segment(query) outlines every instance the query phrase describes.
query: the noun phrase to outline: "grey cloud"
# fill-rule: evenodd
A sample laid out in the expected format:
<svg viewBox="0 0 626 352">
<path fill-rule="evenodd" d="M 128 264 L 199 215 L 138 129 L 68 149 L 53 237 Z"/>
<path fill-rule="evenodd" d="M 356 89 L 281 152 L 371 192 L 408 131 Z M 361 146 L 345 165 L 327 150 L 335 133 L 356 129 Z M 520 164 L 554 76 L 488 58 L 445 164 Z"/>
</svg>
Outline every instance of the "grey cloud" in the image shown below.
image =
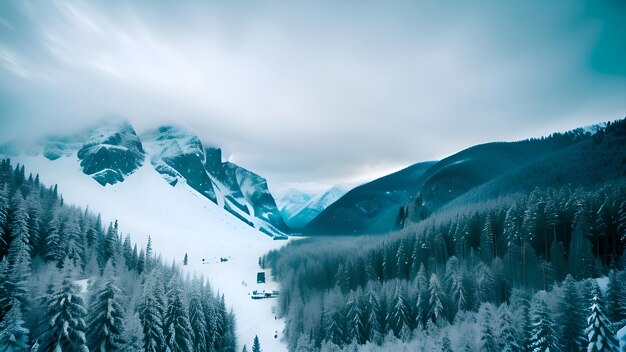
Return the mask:
<svg viewBox="0 0 626 352">
<path fill-rule="evenodd" d="M 25 126 L 42 126 L 42 130 L 90 123 L 108 114 L 125 115 L 139 130 L 151 128 L 160 123 L 177 122 L 195 131 L 205 140 L 222 147 L 237 162 L 267 177 L 274 189 L 295 183 L 338 183 L 381 174 L 415 162 L 440 158 L 473 144 L 495 140 L 513 140 L 622 117 L 626 111 L 626 81 L 619 63 L 626 61 L 626 53 L 619 51 L 620 38 L 605 29 L 623 30 L 626 15 L 619 15 L 611 5 L 594 6 L 578 1 L 556 4 L 541 2 L 508 3 L 396 2 L 181 2 L 16 2 L 0 3 L 0 124 L 15 133 Z M 623 61 L 599 57 L 624 57 Z"/>
</svg>

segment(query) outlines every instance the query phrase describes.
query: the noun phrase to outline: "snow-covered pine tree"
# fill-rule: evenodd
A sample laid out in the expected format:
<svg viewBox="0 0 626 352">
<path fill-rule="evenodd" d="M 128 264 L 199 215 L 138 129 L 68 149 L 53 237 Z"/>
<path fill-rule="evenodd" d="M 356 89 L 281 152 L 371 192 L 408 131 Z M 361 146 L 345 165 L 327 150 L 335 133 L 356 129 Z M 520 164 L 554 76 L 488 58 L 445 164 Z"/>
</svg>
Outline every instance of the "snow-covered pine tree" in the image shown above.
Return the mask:
<svg viewBox="0 0 626 352">
<path fill-rule="evenodd" d="M 104 284 L 101 286 L 97 283 L 92 286 L 93 291 L 87 321 L 88 332 L 87 337 L 89 347 L 91 352 L 103 352 L 119 350 L 125 342 L 122 338 L 122 334 L 124 325 L 124 310 L 120 302 L 121 298 L 121 291 L 117 286 L 114 279 L 111 275 L 112 267 L 108 262 L 105 271 Z"/>
<path fill-rule="evenodd" d="M 40 351 L 45 352 L 70 351 L 75 351 L 88 352 L 89 350 L 86 344 L 85 331 L 85 312 L 79 286 L 74 283 L 72 274 L 73 270 L 70 260 L 65 260 L 64 277 L 62 283 L 54 289 L 53 293 L 46 298 L 47 308 L 45 315 L 45 320 L 49 323 L 47 328 L 39 340 L 41 344 Z"/>
<path fill-rule="evenodd" d="M 531 320 L 532 328 L 528 345 L 528 349 L 533 352 L 539 352 L 560 351 L 560 347 L 558 343 L 558 338 L 555 324 L 550 315 L 547 302 L 547 293 L 544 291 L 540 291 L 533 297 L 533 301 L 531 307 Z"/>
<path fill-rule="evenodd" d="M 139 316 L 137 313 L 130 313 L 128 311 L 124 319 L 124 325 L 121 337 L 124 342 L 124 346 L 120 350 L 120 352 L 139 352 L 143 351 L 143 330 Z"/>
<path fill-rule="evenodd" d="M 429 320 L 436 324 L 441 325 L 446 318 L 444 304 L 444 295 L 439 281 L 436 274 L 434 272 L 431 276 L 429 283 L 429 297 L 427 315 L 427 320 Z"/>
<path fill-rule="evenodd" d="M 480 345 L 481 351 L 488 352 L 498 352 L 499 348 L 493 327 L 492 327 L 494 315 L 495 307 L 490 303 L 483 303 L 479 310 L 479 319 L 481 327 L 481 341 Z"/>
<path fill-rule="evenodd" d="M 2 321 L 0 321 L 0 352 L 24 352 L 28 351 L 28 344 L 27 346 L 29 331 L 25 326 L 24 328 L 25 323 L 22 317 L 21 304 L 18 300 L 11 301 L 11 308 Z"/>
<path fill-rule="evenodd" d="M 586 305 L 580 297 L 575 280 L 571 275 L 568 275 L 562 283 L 562 296 L 560 299 L 559 309 L 560 315 L 558 319 L 560 330 L 561 344 L 565 351 L 577 351 L 582 350 L 586 340 L 584 335 L 585 321 L 585 315 L 582 309 Z"/>
<path fill-rule="evenodd" d="M 44 251 L 46 260 L 53 261 L 57 263 L 60 267 L 62 265 L 65 254 L 65 251 L 62 233 L 59 230 L 59 222 L 57 213 L 55 210 L 55 215 L 53 215 L 48 224 L 47 229 L 45 232 L 45 247 Z"/>
<path fill-rule="evenodd" d="M 615 330 L 618 330 L 626 324 L 626 294 L 623 283 L 619 279 L 617 272 L 614 270 L 610 270 L 608 277 L 608 281 L 605 301 L 607 318 L 614 324 L 616 328 Z"/>
<path fill-rule="evenodd" d="M 5 231 L 4 231 L 7 226 L 7 220 L 9 205 L 8 193 L 8 189 L 6 183 L 0 184 L 0 244 L 6 247 L 7 241 L 5 237 Z"/>
<path fill-rule="evenodd" d="M 505 302 L 498 308 L 497 312 L 499 316 L 500 325 L 500 334 L 498 339 L 498 343 L 499 351 L 504 352 L 514 352 L 522 350 L 520 346 L 513 322 L 513 318 L 509 307 Z"/>
<path fill-rule="evenodd" d="M 165 301 L 163 291 L 161 284 L 162 279 L 157 270 L 149 274 L 143 287 L 143 294 L 138 309 L 144 336 L 143 347 L 145 352 L 160 352 L 165 343 L 164 327 Z"/>
<path fill-rule="evenodd" d="M 366 331 L 368 336 L 367 341 L 375 343 L 380 343 L 382 339 L 382 328 L 380 324 L 379 317 L 385 319 L 382 317 L 380 317 L 378 301 L 374 295 L 370 292 L 367 296 L 366 305 L 368 308 L 367 315 L 368 327 Z M 322 322 L 323 320 L 319 321 Z"/>
<path fill-rule="evenodd" d="M 194 351 L 208 351 L 207 338 L 207 330 L 208 328 L 202 304 L 202 282 L 199 280 L 194 280 L 189 295 L 189 320 L 193 330 L 193 338 L 192 342 Z"/>
<path fill-rule="evenodd" d="M 182 291 L 180 278 L 175 274 L 170 281 L 168 287 L 167 298 L 168 302 L 164 328 L 165 332 L 166 351 L 171 352 L 189 352 L 193 351 L 193 332 L 189 320 L 188 309 Z"/>
<path fill-rule="evenodd" d="M 82 234 L 79 226 L 76 221 L 70 221 L 66 224 L 65 231 L 65 254 L 72 262 L 74 266 L 79 267 L 83 266 L 85 262 L 85 252 Z"/>
<path fill-rule="evenodd" d="M 366 322 L 364 321 L 367 317 L 365 316 L 360 302 L 359 297 L 355 291 L 351 291 L 346 306 L 346 319 L 347 323 L 346 339 L 351 340 L 355 340 L 362 344 L 367 340 L 366 332 Z"/>
<path fill-rule="evenodd" d="M 29 251 L 33 257 L 34 256 L 40 254 L 42 249 L 43 245 L 39 239 L 40 230 L 41 226 L 41 212 L 42 214 L 41 204 L 39 198 L 33 194 L 32 194 L 27 197 L 25 201 L 25 205 L 28 217 L 28 221 L 27 225 L 29 233 Z"/>
<path fill-rule="evenodd" d="M 587 352 L 616 352 L 620 350 L 619 345 L 614 332 L 611 328 L 611 323 L 603 312 L 603 307 L 600 299 L 596 294 L 592 300 L 591 313 L 587 319 L 587 327 L 585 331 L 587 335 Z"/>
<path fill-rule="evenodd" d="M 394 296 L 392 300 L 391 309 L 389 315 L 388 322 L 396 338 L 400 338 L 403 328 L 407 323 L 407 312 L 408 308 L 406 302 L 406 300 L 399 288 L 396 288 Z"/>
<path fill-rule="evenodd" d="M 31 262 L 29 242 L 29 235 L 27 223 L 28 217 L 21 195 L 18 194 L 14 197 L 12 218 L 10 223 L 10 227 L 12 240 L 8 250 L 7 256 L 9 265 L 9 269 L 7 277 L 6 285 L 8 293 L 12 299 L 16 299 L 20 301 L 23 307 L 27 302 L 27 287 L 30 276 L 30 266 Z"/>
<path fill-rule="evenodd" d="M 252 352 L 262 352 L 262 351 L 258 336 L 256 334 L 253 341 Z"/>
<path fill-rule="evenodd" d="M 7 284 L 9 272 L 8 261 L 6 255 L 0 262 L 0 321 L 3 317 L 11 307 L 11 296 L 9 293 L 9 288 Z"/>
<path fill-rule="evenodd" d="M 206 345 L 209 350 L 214 349 L 216 344 L 217 338 L 217 324 L 215 302 L 215 298 L 212 291 L 210 286 L 206 284 L 202 286 L 201 296 L 202 300 L 202 309 L 204 314 L 206 325 Z"/>
<path fill-rule="evenodd" d="M 144 269 L 146 272 L 150 272 L 152 268 L 153 253 L 151 236 L 149 236 L 148 239 L 146 247 L 144 265 Z"/>
<path fill-rule="evenodd" d="M 133 260 L 133 256 L 131 240 L 129 233 L 125 237 L 122 248 L 122 254 L 125 260 L 126 265 L 129 270 L 133 270 L 135 266 L 135 264 Z"/>
</svg>

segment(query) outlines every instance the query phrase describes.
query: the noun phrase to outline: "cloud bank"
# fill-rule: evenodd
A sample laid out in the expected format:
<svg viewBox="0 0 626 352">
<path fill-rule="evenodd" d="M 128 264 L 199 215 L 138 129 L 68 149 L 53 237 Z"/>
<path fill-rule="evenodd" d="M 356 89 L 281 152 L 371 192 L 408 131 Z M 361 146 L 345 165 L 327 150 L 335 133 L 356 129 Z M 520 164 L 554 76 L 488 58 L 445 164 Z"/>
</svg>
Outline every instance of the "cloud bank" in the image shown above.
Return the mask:
<svg viewBox="0 0 626 352">
<path fill-rule="evenodd" d="M 622 2 L 589 3 L 573 1 L 558 3 L 532 2 L 516 3 L 378 2 L 374 1 L 318 2 L 119 2 L 7 1 L 0 3 L 0 124 L 5 135 L 25 130 L 49 131 L 85 125 L 111 114 L 127 117 L 139 131 L 165 123 L 183 124 L 209 142 L 222 146 L 230 159 L 267 177 L 274 188 L 364 181 L 419 161 L 438 159 L 470 145 L 495 140 L 514 140 L 626 116 L 626 8 Z"/>
</svg>

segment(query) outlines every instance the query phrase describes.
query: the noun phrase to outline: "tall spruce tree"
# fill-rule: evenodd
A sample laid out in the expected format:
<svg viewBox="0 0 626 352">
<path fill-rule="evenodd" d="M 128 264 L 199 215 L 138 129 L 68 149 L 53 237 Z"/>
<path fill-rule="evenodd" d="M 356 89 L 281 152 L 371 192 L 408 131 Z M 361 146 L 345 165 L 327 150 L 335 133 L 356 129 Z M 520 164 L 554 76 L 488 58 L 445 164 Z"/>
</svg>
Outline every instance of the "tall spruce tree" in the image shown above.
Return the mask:
<svg viewBox="0 0 626 352">
<path fill-rule="evenodd" d="M 40 349 L 44 352 L 75 351 L 88 352 L 89 350 L 86 344 L 85 331 L 85 311 L 79 286 L 74 283 L 73 279 L 71 262 L 66 259 L 65 264 L 63 280 L 59 286 L 55 288 L 51 295 L 47 297 L 46 301 L 47 305 L 47 310 L 45 314 L 45 319 L 48 323 L 48 327 L 44 333 L 40 338 L 41 345 Z"/>
<path fill-rule="evenodd" d="M 168 286 L 167 298 L 168 302 L 167 307 L 167 311 L 165 317 L 165 327 L 166 351 L 177 352 L 189 352 L 193 351 L 193 331 L 189 321 L 188 309 L 182 292 L 180 278 L 175 274 L 172 278 Z"/>
<path fill-rule="evenodd" d="M 202 302 L 202 282 L 199 280 L 194 280 L 190 294 L 189 303 L 189 319 L 193 332 L 193 338 L 192 343 L 194 351 L 206 351 L 209 349 L 207 343 L 207 334 L 208 326 L 204 312 Z"/>
<path fill-rule="evenodd" d="M 2 321 L 0 321 L 0 352 L 24 352 L 28 351 L 28 344 L 27 346 L 29 331 L 25 326 L 25 322 L 22 317 L 21 304 L 19 300 L 14 300 L 11 304 L 11 308 Z"/>
<path fill-rule="evenodd" d="M 547 302 L 547 294 L 545 291 L 541 291 L 534 296 L 531 311 L 531 320 L 532 328 L 528 345 L 528 349 L 533 352 L 537 352 L 560 351 L 560 347 L 558 343 L 558 339 L 555 322 L 551 318 Z"/>
<path fill-rule="evenodd" d="M 139 307 L 139 316 L 143 330 L 143 338 L 144 336 L 143 346 L 145 352 L 160 352 L 165 344 L 164 324 L 165 308 L 165 301 L 163 291 L 160 280 L 161 276 L 155 271 L 147 277 L 143 287 L 143 293 Z"/>
<path fill-rule="evenodd" d="M 445 320 L 444 295 L 439 281 L 436 274 L 434 272 L 431 276 L 429 283 L 429 299 L 428 304 L 427 319 L 431 321 L 436 324 L 441 324 Z"/>
<path fill-rule="evenodd" d="M 12 239 L 7 256 L 9 264 L 9 270 L 6 283 L 8 293 L 12 299 L 16 299 L 20 301 L 24 307 L 26 303 L 28 290 L 27 287 L 31 272 L 30 267 L 31 262 L 29 242 L 29 234 L 27 225 L 28 217 L 21 195 L 17 195 L 14 199 L 14 208 L 12 218 L 10 225 Z"/>
<path fill-rule="evenodd" d="M 256 334 L 253 341 L 252 352 L 262 352 L 262 351 L 259 339 L 257 335 Z"/>
<path fill-rule="evenodd" d="M 608 277 L 608 282 L 606 292 L 606 299 L 605 301 L 607 318 L 616 326 L 617 330 L 626 324 L 626 294 L 624 284 L 619 280 L 618 273 L 614 270 L 610 270 Z"/>
<path fill-rule="evenodd" d="M 104 283 L 100 285 L 97 283 L 92 286 L 93 291 L 87 321 L 88 332 L 87 337 L 89 347 L 91 352 L 99 352 L 116 351 L 120 350 L 124 343 L 122 337 L 124 322 L 124 310 L 121 304 L 122 297 L 121 292 L 112 276 L 112 270 L 111 265 L 109 262 L 105 271 Z"/>
<path fill-rule="evenodd" d="M 582 308 L 586 305 L 583 301 L 578 292 L 576 283 L 571 275 L 568 275 L 562 285 L 562 297 L 560 298 L 559 311 L 560 315 L 558 318 L 560 329 L 561 344 L 564 351 L 573 352 L 582 350 L 586 340 L 584 335 L 585 321 L 585 315 Z"/>
<path fill-rule="evenodd" d="M 587 320 L 587 327 L 585 331 L 587 335 L 587 352 L 615 352 L 620 351 L 619 344 L 611 327 L 611 323 L 605 315 L 603 311 L 601 299 L 595 294 L 592 300 L 591 312 Z"/>
</svg>

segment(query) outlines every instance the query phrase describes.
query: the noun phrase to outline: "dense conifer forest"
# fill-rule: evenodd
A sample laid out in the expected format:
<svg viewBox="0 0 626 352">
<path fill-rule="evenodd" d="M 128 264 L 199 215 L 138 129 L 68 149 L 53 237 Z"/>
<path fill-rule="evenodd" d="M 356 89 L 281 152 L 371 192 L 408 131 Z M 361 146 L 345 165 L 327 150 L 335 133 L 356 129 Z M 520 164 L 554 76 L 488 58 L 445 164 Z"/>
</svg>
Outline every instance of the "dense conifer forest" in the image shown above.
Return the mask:
<svg viewBox="0 0 626 352">
<path fill-rule="evenodd" d="M 121 234 L 117 222 L 104 224 L 101 217 L 85 209 L 66 204 L 55 186 L 48 188 L 39 182 L 39 175 L 27 175 L 24 166 L 13 167 L 9 159 L 0 160 L 0 351 L 144 351 L 149 352 L 172 351 L 237 351 L 234 316 L 225 305 L 224 296 L 214 291 L 203 278 L 185 278 L 180 268 L 174 263 L 167 265 L 162 262 L 149 241 L 144 249 L 132 243 L 130 235 Z"/>
<path fill-rule="evenodd" d="M 602 351 L 617 351 L 619 347 L 616 334 L 626 323 L 626 273 L 622 256 L 626 239 L 626 180 L 619 178 L 594 186 L 575 188 L 570 186 L 537 188 L 529 194 L 519 193 L 477 203 L 447 209 L 391 235 L 341 238 L 311 238 L 294 241 L 281 250 L 272 252 L 266 258 L 276 277 L 283 283 L 280 304 L 287 321 L 288 346 L 291 351 L 370 351 L 402 349 L 437 351 L 581 351 L 591 345 Z"/>
</svg>

